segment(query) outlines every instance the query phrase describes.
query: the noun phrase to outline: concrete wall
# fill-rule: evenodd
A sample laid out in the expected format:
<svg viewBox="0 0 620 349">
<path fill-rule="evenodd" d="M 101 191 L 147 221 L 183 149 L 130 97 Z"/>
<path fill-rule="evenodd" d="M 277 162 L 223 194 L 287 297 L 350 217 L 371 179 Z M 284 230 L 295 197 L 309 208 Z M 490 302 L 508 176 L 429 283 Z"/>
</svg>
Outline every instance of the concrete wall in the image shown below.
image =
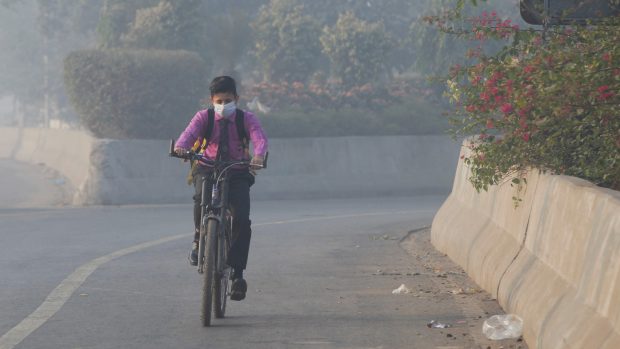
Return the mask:
<svg viewBox="0 0 620 349">
<path fill-rule="evenodd" d="M 480 286 L 494 295 L 507 312 L 519 314 L 524 320 L 524 336 L 531 348 L 620 348 L 620 192 L 599 188 L 583 180 L 571 177 L 545 175 L 532 172 L 527 175 L 527 184 L 520 193 L 522 200 L 515 210 L 512 197 L 517 195 L 517 188 L 507 183 L 491 188 L 489 192 L 477 193 L 467 180 L 470 172 L 461 160 L 458 165 L 452 192 L 434 219 L 431 236 L 433 244 L 465 269 Z"/>
<path fill-rule="evenodd" d="M 43 164 L 57 171 L 66 177 L 73 187 L 75 193 L 73 201 L 80 202 L 84 186 L 90 181 L 90 156 L 92 146 L 96 140 L 84 132 L 76 131 L 27 128 L 0 128 L 0 158 L 10 158 L 27 163 L 38 164 Z"/>
<path fill-rule="evenodd" d="M 459 145 L 445 136 L 395 136 L 391 137 L 364 137 L 271 139 L 268 169 L 259 172 L 256 185 L 252 187 L 253 199 L 363 197 L 377 195 L 448 194 L 452 182 Z M 184 183 L 189 167 L 181 161 L 167 156 L 169 141 L 151 140 L 107 140 L 95 139 L 82 132 L 57 130 L 27 129 L 0 129 L 0 156 L 33 163 L 43 163 L 68 177 L 76 189 L 74 204 L 186 203 L 191 201 L 192 189 Z"/>
</svg>

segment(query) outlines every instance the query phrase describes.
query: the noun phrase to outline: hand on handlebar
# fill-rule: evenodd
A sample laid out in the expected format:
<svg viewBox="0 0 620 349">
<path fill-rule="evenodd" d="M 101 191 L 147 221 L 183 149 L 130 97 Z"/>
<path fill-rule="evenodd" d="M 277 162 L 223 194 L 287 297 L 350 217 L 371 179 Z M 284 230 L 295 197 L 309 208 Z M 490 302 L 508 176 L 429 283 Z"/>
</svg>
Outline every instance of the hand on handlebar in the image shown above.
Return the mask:
<svg viewBox="0 0 620 349">
<path fill-rule="evenodd" d="M 255 171 L 263 168 L 264 166 L 264 157 L 262 156 L 255 156 L 251 158 L 250 166 L 251 170 L 253 170 Z"/>
<path fill-rule="evenodd" d="M 188 150 L 178 147 L 174 149 L 174 151 L 177 155 L 181 156 L 187 154 Z"/>
<path fill-rule="evenodd" d="M 174 149 L 174 153 L 179 156 L 181 157 L 184 156 L 188 156 L 186 155 L 190 152 L 189 151 L 183 148 L 177 147 Z M 186 158 L 185 157 L 184 162 L 186 162 L 189 160 Z"/>
</svg>

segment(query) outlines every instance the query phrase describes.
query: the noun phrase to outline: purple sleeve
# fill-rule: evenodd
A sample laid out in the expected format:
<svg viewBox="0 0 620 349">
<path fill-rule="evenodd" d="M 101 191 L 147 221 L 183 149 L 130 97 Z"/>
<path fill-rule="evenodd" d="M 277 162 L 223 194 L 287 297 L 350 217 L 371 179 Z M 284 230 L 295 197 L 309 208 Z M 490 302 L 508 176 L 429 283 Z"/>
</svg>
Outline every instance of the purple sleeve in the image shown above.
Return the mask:
<svg viewBox="0 0 620 349">
<path fill-rule="evenodd" d="M 181 134 L 178 139 L 175 146 L 179 148 L 187 149 L 191 149 L 197 139 L 202 138 L 203 130 L 205 130 L 208 120 L 207 111 L 198 111 L 195 115 L 190 122 L 186 128 Z"/>
<path fill-rule="evenodd" d="M 267 137 L 258 119 L 254 114 L 250 112 L 246 112 L 245 123 L 246 129 L 253 146 L 255 156 L 265 156 L 268 150 L 268 142 Z"/>
</svg>

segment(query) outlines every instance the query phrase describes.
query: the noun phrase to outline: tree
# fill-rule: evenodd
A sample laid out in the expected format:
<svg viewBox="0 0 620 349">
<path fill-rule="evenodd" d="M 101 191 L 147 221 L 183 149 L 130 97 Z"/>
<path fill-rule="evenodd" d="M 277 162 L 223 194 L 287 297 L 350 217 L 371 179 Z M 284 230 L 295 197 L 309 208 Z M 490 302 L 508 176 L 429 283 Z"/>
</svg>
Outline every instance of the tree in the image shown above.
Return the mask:
<svg viewBox="0 0 620 349">
<path fill-rule="evenodd" d="M 122 37 L 129 29 L 138 9 L 146 7 L 154 6 L 160 1 L 156 0 L 136 0 L 132 1 L 118 0 L 104 0 L 100 16 L 97 27 L 97 41 L 98 47 L 103 49 L 123 47 Z"/>
<path fill-rule="evenodd" d="M 255 33 L 255 54 L 263 69 L 264 80 L 269 81 L 280 80 L 291 81 L 306 81 L 315 70 L 317 66 L 317 62 L 320 58 L 320 43 L 318 39 L 320 32 L 319 23 L 310 16 L 304 14 L 304 7 L 296 0 L 271 0 L 268 4 L 261 7 L 258 17 L 251 25 Z"/>
<path fill-rule="evenodd" d="M 324 28 L 323 33 L 320 38 L 324 52 L 328 57 L 331 63 L 332 75 L 341 80 L 344 85 L 348 87 L 359 85 L 376 80 L 382 72 L 386 72 L 385 60 L 389 52 L 394 46 L 394 41 L 381 22 L 370 23 L 359 19 L 350 11 L 340 15 L 334 26 Z"/>
<path fill-rule="evenodd" d="M 0 94 L 13 96 L 23 112 L 28 125 L 38 124 L 42 120 L 46 121 L 50 118 L 70 120 L 71 114 L 65 109 L 67 105 L 62 82 L 62 60 L 65 54 L 75 48 L 84 45 L 92 39 L 92 34 L 97 21 L 100 1 L 44 0 L 3 0 L 0 7 L 0 47 L 4 48 L 0 62 L 3 69 L 0 73 Z"/>
<path fill-rule="evenodd" d="M 171 50 L 182 49 L 202 53 L 205 49 L 205 41 L 206 33 L 202 11 L 202 0 L 161 0 L 155 6 L 137 9 L 135 16 L 126 33 L 121 36 L 121 40 L 124 46 L 136 48 L 167 49 Z"/>
<path fill-rule="evenodd" d="M 0 57 L 0 97 L 12 96 L 17 104 L 24 106 L 33 105 L 40 106 L 36 102 L 42 99 L 42 91 L 40 82 L 42 79 L 43 71 L 40 59 L 42 55 L 42 49 L 40 33 L 36 29 L 37 25 L 34 14 L 36 10 L 35 2 L 14 4 L 9 8 L 0 6 L 0 45 L 3 49 L 3 53 Z M 34 119 L 38 120 L 38 109 L 34 115 Z"/>
<path fill-rule="evenodd" d="M 229 8 L 229 11 L 219 11 L 216 13 L 211 12 L 209 16 L 204 20 L 206 23 L 206 51 L 213 66 L 213 75 L 230 75 L 240 82 L 242 77 L 238 71 L 239 67 L 250 54 L 252 46 L 252 32 L 250 26 L 250 14 L 245 9 Z"/>
</svg>

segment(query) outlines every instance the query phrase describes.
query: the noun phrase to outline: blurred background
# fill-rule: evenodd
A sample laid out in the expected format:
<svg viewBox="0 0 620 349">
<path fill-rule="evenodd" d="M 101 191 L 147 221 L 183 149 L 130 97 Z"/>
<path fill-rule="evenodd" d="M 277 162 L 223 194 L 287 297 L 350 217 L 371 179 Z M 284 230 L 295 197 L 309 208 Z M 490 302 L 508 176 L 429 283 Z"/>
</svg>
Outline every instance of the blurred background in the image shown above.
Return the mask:
<svg viewBox="0 0 620 349">
<path fill-rule="evenodd" d="M 446 79 L 434 82 L 428 78 L 445 75 L 449 67 L 466 59 L 465 53 L 474 43 L 441 33 L 423 20 L 425 16 L 437 15 L 454 8 L 456 2 L 448 0 L 407 1 L 403 0 L 270 0 L 138 0 L 132 1 L 110 0 L 0 0 L 0 126 L 16 126 L 85 129 L 102 138 L 174 138 L 198 108 L 205 107 L 208 80 L 217 75 L 231 75 L 239 81 L 243 108 L 258 112 L 270 137 L 443 134 L 447 124 L 442 114 L 447 105 L 442 96 Z M 465 14 L 493 9 L 518 19 L 518 1 L 490 0 L 474 7 L 472 2 L 463 2 Z M 494 43 L 490 41 L 482 44 L 491 47 Z"/>
</svg>

